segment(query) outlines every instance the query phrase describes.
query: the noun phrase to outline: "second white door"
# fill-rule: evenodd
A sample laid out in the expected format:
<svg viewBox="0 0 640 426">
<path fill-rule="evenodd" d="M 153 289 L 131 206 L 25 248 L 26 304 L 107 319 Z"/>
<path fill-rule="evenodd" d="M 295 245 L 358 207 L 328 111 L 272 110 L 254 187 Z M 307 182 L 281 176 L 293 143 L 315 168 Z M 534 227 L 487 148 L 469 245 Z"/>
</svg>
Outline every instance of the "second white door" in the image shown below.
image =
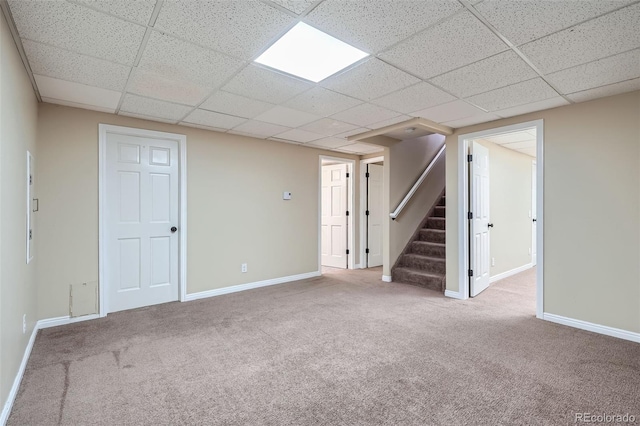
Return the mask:
<svg viewBox="0 0 640 426">
<path fill-rule="evenodd" d="M 367 256 L 367 267 L 372 267 L 381 266 L 383 262 L 382 249 L 382 226 L 383 214 L 382 210 L 383 180 L 383 165 L 367 164 L 369 176 L 367 182 L 368 186 L 367 191 L 368 202 L 367 209 L 369 214 L 367 216 L 367 247 L 368 251 Z"/>
<path fill-rule="evenodd" d="M 470 201 L 471 211 L 473 215 L 470 226 L 470 262 L 472 273 L 470 281 L 470 297 L 476 296 L 488 287 L 490 283 L 490 229 L 493 225 L 490 222 L 489 175 L 489 154 L 488 149 L 474 141 L 471 148 L 472 159 L 470 170 Z"/>
<path fill-rule="evenodd" d="M 334 165 L 322 166 L 321 195 L 321 265 L 339 268 L 347 268 L 347 189 L 347 163 Z"/>
</svg>

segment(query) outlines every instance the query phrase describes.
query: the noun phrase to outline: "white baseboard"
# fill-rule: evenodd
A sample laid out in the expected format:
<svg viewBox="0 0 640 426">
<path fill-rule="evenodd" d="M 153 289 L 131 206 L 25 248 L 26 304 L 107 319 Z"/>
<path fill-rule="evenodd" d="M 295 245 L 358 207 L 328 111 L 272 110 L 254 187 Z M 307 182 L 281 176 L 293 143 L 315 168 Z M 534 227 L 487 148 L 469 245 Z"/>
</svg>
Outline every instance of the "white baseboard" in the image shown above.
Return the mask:
<svg viewBox="0 0 640 426">
<path fill-rule="evenodd" d="M 385 282 L 392 282 L 392 276 L 388 275 L 382 275 L 382 281 Z"/>
<path fill-rule="evenodd" d="M 18 371 L 15 378 L 0 416 L 0 425 L 4 426 L 6 423 L 10 414 L 12 407 L 18 392 L 25 369 L 33 347 L 38 330 L 39 330 L 37 322 L 34 327 L 27 345 Z"/>
<path fill-rule="evenodd" d="M 597 324 L 565 317 L 553 314 L 545 313 L 543 315 L 544 320 L 576 328 L 601 334 L 635 342 L 640 344 L 640 333 L 638 333 Z"/>
<path fill-rule="evenodd" d="M 261 281 L 216 289 L 195 293 L 187 294 L 184 301 L 189 301 L 212 297 L 232 293 L 258 288 L 268 286 L 306 279 L 321 276 L 320 270 L 307 273 L 283 277 Z"/>
<path fill-rule="evenodd" d="M 504 272 L 491 277 L 490 278 L 489 282 L 492 283 L 514 275 L 529 269 L 535 266 L 531 263 L 519 267 L 508 271 Z"/>
<path fill-rule="evenodd" d="M 464 298 L 461 292 L 457 291 L 447 290 L 445 290 L 445 296 L 448 297 L 463 300 Z"/>
<path fill-rule="evenodd" d="M 90 314 L 92 315 L 87 315 L 76 317 L 64 316 L 51 318 L 38 321 L 38 329 L 42 329 L 47 328 L 69 324 L 79 322 L 101 318 L 99 314 Z"/>
<path fill-rule="evenodd" d="M 353 269 L 363 269 L 361 265 L 362 264 L 354 264 L 353 267 Z"/>
</svg>

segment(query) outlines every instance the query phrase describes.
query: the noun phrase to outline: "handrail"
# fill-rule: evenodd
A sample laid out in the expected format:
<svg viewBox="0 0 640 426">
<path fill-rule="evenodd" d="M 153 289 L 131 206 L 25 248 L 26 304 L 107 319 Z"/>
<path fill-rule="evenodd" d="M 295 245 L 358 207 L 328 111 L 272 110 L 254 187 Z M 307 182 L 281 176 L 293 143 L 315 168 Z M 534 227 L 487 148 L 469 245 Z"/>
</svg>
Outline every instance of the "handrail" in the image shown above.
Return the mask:
<svg viewBox="0 0 640 426">
<path fill-rule="evenodd" d="M 391 219 L 394 220 L 396 219 L 415 193 L 426 178 L 434 166 L 436 162 L 445 150 L 446 146 L 443 145 L 436 155 L 426 168 L 418 179 L 397 207 L 390 215 Z"/>
</svg>

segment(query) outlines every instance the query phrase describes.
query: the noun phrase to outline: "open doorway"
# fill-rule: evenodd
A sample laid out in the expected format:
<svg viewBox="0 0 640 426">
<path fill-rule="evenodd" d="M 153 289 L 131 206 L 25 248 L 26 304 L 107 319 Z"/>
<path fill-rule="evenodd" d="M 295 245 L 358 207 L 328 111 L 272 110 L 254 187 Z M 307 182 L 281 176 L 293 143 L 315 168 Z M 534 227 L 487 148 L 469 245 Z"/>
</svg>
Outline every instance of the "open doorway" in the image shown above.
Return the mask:
<svg viewBox="0 0 640 426">
<path fill-rule="evenodd" d="M 345 269 L 354 269 L 354 230 L 352 213 L 354 204 L 354 180 L 353 171 L 355 167 L 355 161 L 335 157 L 321 156 L 320 161 L 319 220 L 319 267 L 325 267 Z"/>
<path fill-rule="evenodd" d="M 383 171 L 384 156 L 365 159 L 360 161 L 361 201 L 361 224 L 360 229 L 361 241 L 360 245 L 361 249 L 360 259 L 362 268 L 370 268 L 382 266 L 383 262 Z"/>
<path fill-rule="evenodd" d="M 542 241 L 542 204 L 543 197 L 542 190 L 542 121 L 529 122 L 460 136 L 460 175 L 459 201 L 464 210 L 458 225 L 461 241 L 459 254 L 460 276 L 460 298 L 477 297 L 491 285 L 517 283 L 528 287 L 536 305 L 536 316 L 542 317 L 543 308 Z"/>
</svg>

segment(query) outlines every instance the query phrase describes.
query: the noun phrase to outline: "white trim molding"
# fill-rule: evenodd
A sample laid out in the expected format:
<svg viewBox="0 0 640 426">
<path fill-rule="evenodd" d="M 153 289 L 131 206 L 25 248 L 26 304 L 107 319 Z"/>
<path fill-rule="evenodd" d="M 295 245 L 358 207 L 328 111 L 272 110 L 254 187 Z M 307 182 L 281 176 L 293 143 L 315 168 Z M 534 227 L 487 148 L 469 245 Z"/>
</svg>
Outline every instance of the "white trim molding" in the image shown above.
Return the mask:
<svg viewBox="0 0 640 426">
<path fill-rule="evenodd" d="M 445 290 L 445 296 L 451 298 L 463 300 L 464 298 L 460 291 Z"/>
<path fill-rule="evenodd" d="M 233 293 L 239 292 L 252 289 L 280 284 L 312 278 L 321 276 L 320 270 L 312 272 L 289 276 L 271 279 L 249 283 L 232 286 L 224 287 L 196 293 L 187 294 L 184 301 L 190 301 Z"/>
<path fill-rule="evenodd" d="M 392 282 L 392 276 L 390 275 L 382 275 L 382 281 L 385 282 Z"/>
<path fill-rule="evenodd" d="M 42 329 L 64 325 L 96 319 L 100 318 L 100 314 L 92 314 L 76 317 L 64 316 L 45 319 L 38 321 L 38 329 Z"/>
<path fill-rule="evenodd" d="M 607 326 L 592 323 L 580 320 L 570 318 L 545 312 L 543 315 L 544 320 L 563 325 L 588 331 L 622 339 L 638 343 L 640 343 L 640 333 L 633 332 Z"/>
<path fill-rule="evenodd" d="M 366 252 L 366 235 L 367 231 L 366 226 L 366 211 L 367 199 L 366 187 L 367 183 L 366 178 L 366 165 L 379 162 L 384 162 L 384 155 L 376 157 L 360 160 L 360 171 L 359 175 L 360 183 L 360 209 L 359 213 L 360 225 L 360 265 L 359 269 L 366 269 L 367 265 Z M 384 179 L 382 184 L 384 185 Z M 384 193 L 384 186 L 383 190 Z"/>
<path fill-rule="evenodd" d="M 491 276 L 489 281 L 491 284 L 498 281 L 509 277 L 515 275 L 519 273 L 527 270 L 535 266 L 531 263 L 518 267 L 501 273 L 494 276 Z"/>
</svg>

